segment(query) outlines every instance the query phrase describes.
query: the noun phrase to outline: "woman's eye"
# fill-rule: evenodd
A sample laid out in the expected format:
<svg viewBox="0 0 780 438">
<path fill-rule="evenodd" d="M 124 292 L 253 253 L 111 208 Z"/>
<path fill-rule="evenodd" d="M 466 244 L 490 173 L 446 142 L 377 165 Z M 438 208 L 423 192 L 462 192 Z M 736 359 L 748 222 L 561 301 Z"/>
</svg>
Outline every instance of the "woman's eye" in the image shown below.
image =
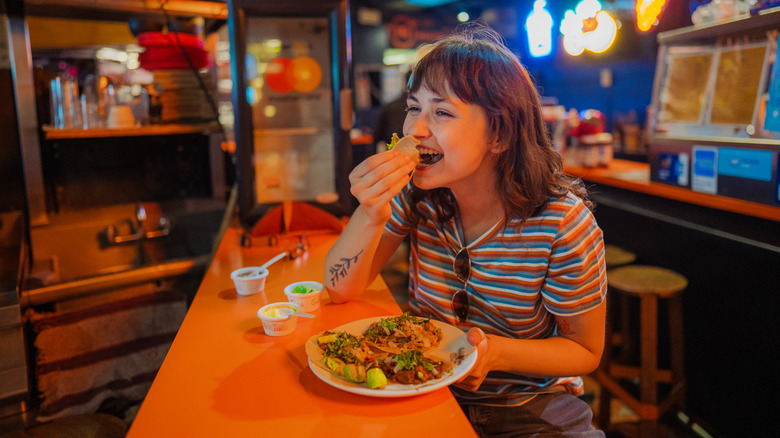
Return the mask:
<svg viewBox="0 0 780 438">
<path fill-rule="evenodd" d="M 407 106 L 406 111 L 409 112 L 418 112 L 419 110 L 419 108 L 415 106 Z"/>
<path fill-rule="evenodd" d="M 438 110 L 436 113 L 437 116 L 449 117 L 453 117 L 452 116 L 451 114 L 447 112 L 442 110 Z"/>
</svg>

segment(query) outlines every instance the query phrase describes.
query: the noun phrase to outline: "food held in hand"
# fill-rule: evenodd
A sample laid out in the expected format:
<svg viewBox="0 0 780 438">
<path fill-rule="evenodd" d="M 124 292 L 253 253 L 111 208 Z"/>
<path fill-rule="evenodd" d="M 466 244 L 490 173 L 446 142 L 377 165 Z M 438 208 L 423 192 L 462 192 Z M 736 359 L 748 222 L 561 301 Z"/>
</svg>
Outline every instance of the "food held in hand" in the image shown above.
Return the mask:
<svg viewBox="0 0 780 438">
<path fill-rule="evenodd" d="M 420 153 L 417 148 L 417 146 L 420 142 L 418 139 L 410 135 L 400 138 L 395 132 L 391 139 L 391 143 L 387 145 L 388 150 L 396 150 L 400 153 L 409 156 L 412 161 L 416 164 L 419 164 L 421 160 Z"/>
</svg>

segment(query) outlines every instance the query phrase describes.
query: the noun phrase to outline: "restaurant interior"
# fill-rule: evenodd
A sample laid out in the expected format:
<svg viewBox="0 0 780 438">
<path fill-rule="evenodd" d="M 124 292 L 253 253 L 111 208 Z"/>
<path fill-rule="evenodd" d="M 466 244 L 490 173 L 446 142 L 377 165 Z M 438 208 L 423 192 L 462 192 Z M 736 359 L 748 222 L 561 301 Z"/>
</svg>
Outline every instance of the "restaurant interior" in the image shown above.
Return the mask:
<svg viewBox="0 0 780 438">
<path fill-rule="evenodd" d="M 282 409 L 277 419 L 252 416 L 245 405 L 231 412 L 223 404 L 231 375 L 252 376 L 238 367 L 226 378 L 214 360 L 189 356 L 203 336 L 203 356 L 259 355 L 255 347 L 272 343 L 258 317 L 228 320 L 241 351 L 226 354 L 202 324 L 220 324 L 216 317 L 269 303 L 267 296 L 242 297 L 228 276 L 231 270 L 286 254 L 272 269 L 266 288 L 286 301 L 281 288 L 303 272 L 324 283 L 319 248 L 340 232 L 357 205 L 349 190 L 348 173 L 364 159 L 385 149 L 391 133 L 402 130 L 392 103 L 403 98 L 408 73 L 423 46 L 476 19 L 496 29 L 525 66 L 538 89 L 552 145 L 562 156 L 566 172 L 584 180 L 596 205 L 594 215 L 605 236 L 610 293 L 605 356 L 598 370 L 586 377 L 583 398 L 593 407 L 595 424 L 611 437 L 759 437 L 776 435 L 771 419 L 777 404 L 771 381 L 778 336 L 771 334 L 780 309 L 775 274 L 780 263 L 780 75 L 775 68 L 780 2 L 767 0 L 311 0 L 287 2 L 236 0 L 0 0 L 0 232 L 0 436 L 162 436 L 166 417 L 185 435 L 209 435 L 212 427 L 233 437 L 298 425 L 312 434 L 342 426 L 347 417 L 328 422 L 318 407 L 306 422 Z M 467 422 L 460 414 L 447 427 L 421 416 L 452 413 L 453 398 L 443 389 L 408 398 L 399 415 L 374 423 L 367 408 L 352 415 L 365 425 L 346 429 L 361 437 L 408 432 L 413 421 L 435 436 Z M 367 317 L 408 310 L 409 246 L 403 245 L 382 272 L 378 288 L 387 294 L 354 311 Z M 177 375 L 192 360 L 203 360 L 203 375 L 221 385 L 193 402 L 206 412 L 166 407 L 177 401 Z M 304 351 L 288 345 L 307 338 L 301 328 L 325 330 L 357 318 L 335 314 L 336 305 L 325 300 L 312 322 L 300 317 L 298 331 L 283 343 L 289 362 L 306 362 Z M 325 401 L 321 382 L 302 364 L 299 382 Z M 269 396 L 257 399 L 237 389 L 239 401 L 263 403 L 261 408 L 275 413 Z M 363 404 L 358 396 L 324 405 L 333 409 Z M 662 279 L 626 274 L 652 268 Z M 268 367 L 285 360 L 269 349 Z M 386 401 L 365 397 L 370 407 Z"/>
</svg>

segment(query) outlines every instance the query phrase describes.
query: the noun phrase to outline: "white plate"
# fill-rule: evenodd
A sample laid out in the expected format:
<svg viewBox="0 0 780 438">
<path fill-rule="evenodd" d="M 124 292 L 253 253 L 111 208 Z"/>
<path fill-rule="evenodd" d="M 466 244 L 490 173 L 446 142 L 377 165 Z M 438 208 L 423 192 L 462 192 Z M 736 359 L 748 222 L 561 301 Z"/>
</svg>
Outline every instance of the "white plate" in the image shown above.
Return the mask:
<svg viewBox="0 0 780 438">
<path fill-rule="evenodd" d="M 356 394 L 378 397 L 404 397 L 427 393 L 449 385 L 467 375 L 477 360 L 477 350 L 469 344 L 463 331 L 456 327 L 443 322 L 432 320 L 435 325 L 442 330 L 442 340 L 439 347 L 429 351 L 424 354 L 452 361 L 454 366 L 453 372 L 443 378 L 415 385 L 403 384 L 388 384 L 382 389 L 370 389 L 365 383 L 361 384 L 353 383 L 316 365 L 309 359 L 309 366 L 313 373 L 324 382 L 339 389 Z M 334 332 L 343 331 L 358 336 L 372 323 L 388 317 L 365 318 L 330 330 Z"/>
</svg>

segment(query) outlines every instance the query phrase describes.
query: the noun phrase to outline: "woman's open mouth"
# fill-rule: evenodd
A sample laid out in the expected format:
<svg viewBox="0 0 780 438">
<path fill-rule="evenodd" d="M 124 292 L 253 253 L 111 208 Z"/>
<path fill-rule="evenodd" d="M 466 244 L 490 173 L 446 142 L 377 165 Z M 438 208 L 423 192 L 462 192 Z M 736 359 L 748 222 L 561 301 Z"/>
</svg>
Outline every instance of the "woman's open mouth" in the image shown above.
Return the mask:
<svg viewBox="0 0 780 438">
<path fill-rule="evenodd" d="M 418 147 L 418 151 L 420 152 L 420 165 L 424 166 L 428 166 L 434 164 L 443 158 L 443 154 L 437 152 L 433 150 L 422 147 Z"/>
</svg>

